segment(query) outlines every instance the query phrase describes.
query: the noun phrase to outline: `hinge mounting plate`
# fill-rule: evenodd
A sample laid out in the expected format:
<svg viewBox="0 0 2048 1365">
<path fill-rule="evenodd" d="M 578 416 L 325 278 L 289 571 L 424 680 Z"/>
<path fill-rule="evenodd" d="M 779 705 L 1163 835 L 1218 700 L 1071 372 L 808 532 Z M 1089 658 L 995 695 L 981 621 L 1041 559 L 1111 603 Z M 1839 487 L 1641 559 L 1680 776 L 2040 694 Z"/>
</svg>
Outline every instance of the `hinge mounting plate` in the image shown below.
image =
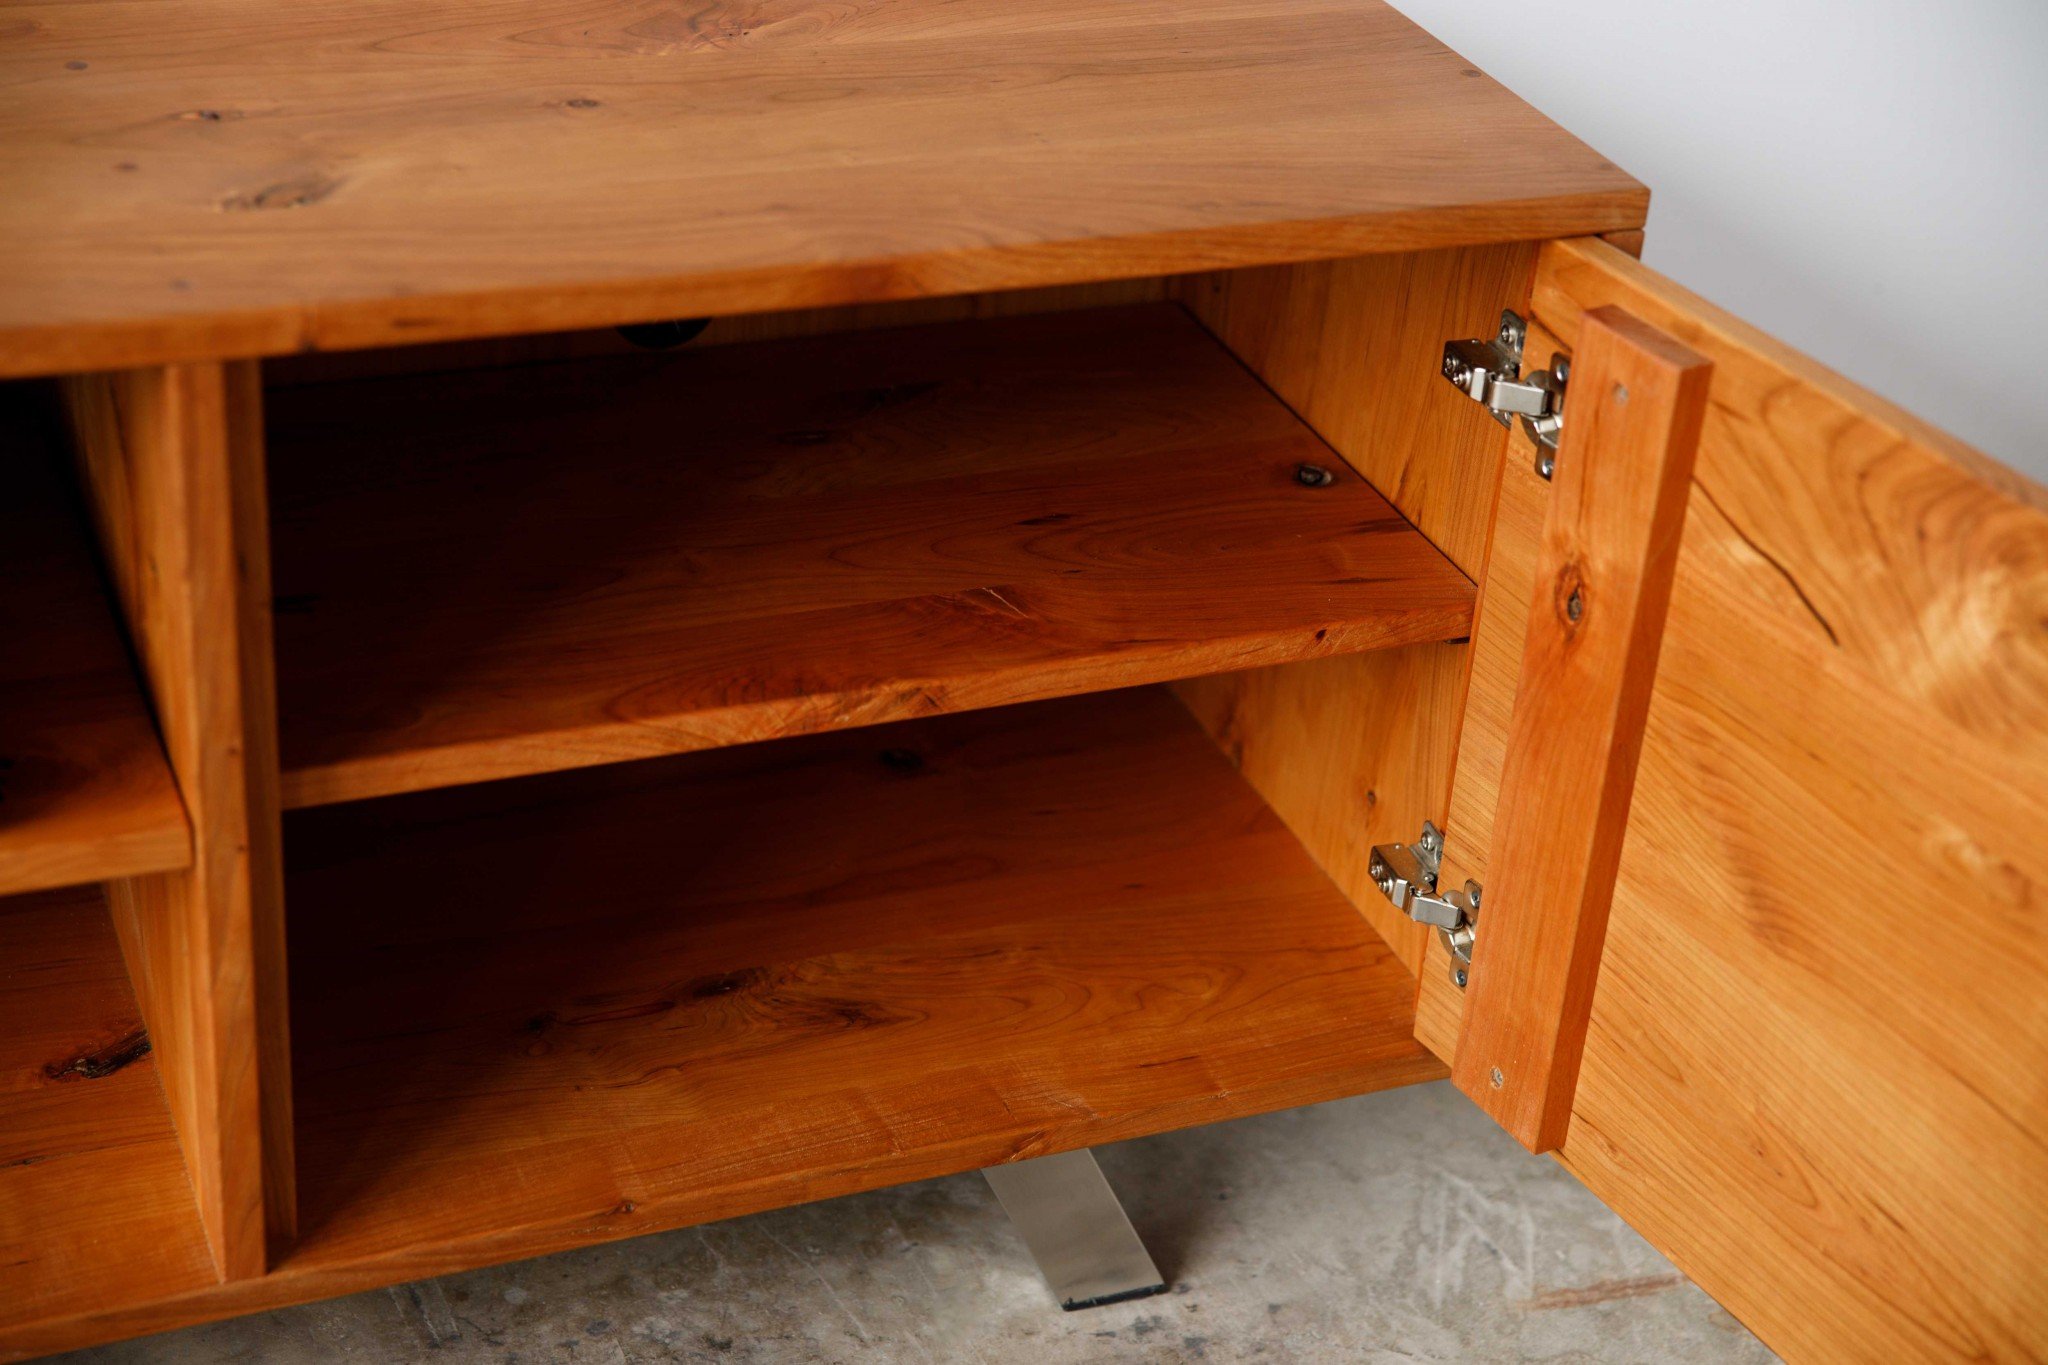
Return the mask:
<svg viewBox="0 0 2048 1365">
<path fill-rule="evenodd" d="M 1481 896 L 1481 886 L 1468 879 L 1463 889 L 1439 894 L 1438 886 L 1444 843 L 1442 832 L 1431 822 L 1425 821 L 1422 832 L 1413 844 L 1374 845 L 1371 852 L 1369 874 L 1388 900 L 1412 919 L 1436 927 L 1441 942 L 1452 959 L 1450 977 L 1461 990 L 1467 984 Z"/>
<path fill-rule="evenodd" d="M 1518 418 L 1537 449 L 1536 470 L 1545 479 L 1552 478 L 1569 372 L 1569 359 L 1560 353 L 1553 357 L 1550 367 L 1523 378 L 1521 369 L 1528 324 L 1513 310 L 1504 310 L 1494 338 L 1446 341 L 1443 351 L 1442 373 L 1447 381 L 1484 406 L 1499 424 L 1511 427 Z"/>
</svg>

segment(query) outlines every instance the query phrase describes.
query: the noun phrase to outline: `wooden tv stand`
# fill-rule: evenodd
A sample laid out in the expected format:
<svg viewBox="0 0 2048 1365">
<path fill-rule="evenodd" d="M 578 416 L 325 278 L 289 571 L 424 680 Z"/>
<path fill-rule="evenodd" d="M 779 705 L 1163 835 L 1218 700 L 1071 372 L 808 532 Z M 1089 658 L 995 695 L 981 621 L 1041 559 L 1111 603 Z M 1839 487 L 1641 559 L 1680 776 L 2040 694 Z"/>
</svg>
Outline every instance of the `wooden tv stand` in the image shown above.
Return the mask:
<svg viewBox="0 0 2048 1365">
<path fill-rule="evenodd" d="M 1783 1354 L 2025 1359 L 2048 1343 L 2048 1014 L 2048 495 L 1642 268 L 1646 189 L 1375 0 L 909 0 L 896 4 L 365 6 L 81 2 L 28 8 L 0 63 L 20 101 L 1 112 L 0 581 L 0 1355 L 9 1359 L 852 1191 L 1449 1075 L 1522 1141 L 1559 1158 Z M 1981 906 L 1962 952 L 1927 907 L 1958 896 Z"/>
</svg>

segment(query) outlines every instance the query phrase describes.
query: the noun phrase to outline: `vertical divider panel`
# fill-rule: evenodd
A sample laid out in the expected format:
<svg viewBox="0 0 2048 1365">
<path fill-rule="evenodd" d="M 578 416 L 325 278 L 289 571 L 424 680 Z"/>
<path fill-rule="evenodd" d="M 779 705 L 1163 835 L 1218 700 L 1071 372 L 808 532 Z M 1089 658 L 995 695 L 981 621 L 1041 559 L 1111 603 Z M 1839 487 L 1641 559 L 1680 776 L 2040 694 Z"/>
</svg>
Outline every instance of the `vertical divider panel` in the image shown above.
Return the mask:
<svg viewBox="0 0 2048 1365">
<path fill-rule="evenodd" d="M 275 710 L 260 374 L 254 361 L 170 366 L 72 378 L 64 388 L 82 480 L 180 791 L 193 821 L 194 862 L 187 870 L 112 883 L 108 888 L 115 924 L 153 1046 L 210 1247 L 223 1280 L 263 1273 L 270 1245 L 291 1240 L 295 1217 Z"/>
</svg>

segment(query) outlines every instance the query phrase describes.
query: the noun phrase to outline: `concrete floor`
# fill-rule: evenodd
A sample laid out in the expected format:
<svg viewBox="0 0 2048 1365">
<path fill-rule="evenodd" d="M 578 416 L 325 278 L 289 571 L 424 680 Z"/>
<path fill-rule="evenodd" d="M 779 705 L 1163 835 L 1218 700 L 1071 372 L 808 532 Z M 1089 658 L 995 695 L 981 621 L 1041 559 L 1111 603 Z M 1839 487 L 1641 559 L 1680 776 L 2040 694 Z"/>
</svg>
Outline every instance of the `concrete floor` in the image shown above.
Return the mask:
<svg viewBox="0 0 2048 1365">
<path fill-rule="evenodd" d="M 1102 1148 L 1099 1159 L 1173 1288 L 1169 1295 L 1071 1314 L 1059 1311 L 979 1176 L 947 1178 L 173 1333 L 62 1358 L 77 1365 L 450 1362 L 910 1362 L 1051 1365 L 1099 1361 L 1772 1361 L 1775 1357 L 1548 1158 L 1531 1158 L 1444 1083 Z"/>
</svg>

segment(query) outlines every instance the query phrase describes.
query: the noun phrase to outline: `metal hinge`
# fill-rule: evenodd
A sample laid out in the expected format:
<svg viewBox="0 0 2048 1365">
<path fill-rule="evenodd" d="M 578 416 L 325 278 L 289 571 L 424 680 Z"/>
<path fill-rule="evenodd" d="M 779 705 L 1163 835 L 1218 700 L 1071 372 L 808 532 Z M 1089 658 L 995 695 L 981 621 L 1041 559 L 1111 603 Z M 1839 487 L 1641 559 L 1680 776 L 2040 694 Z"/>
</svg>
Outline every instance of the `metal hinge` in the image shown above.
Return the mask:
<svg viewBox="0 0 2048 1365">
<path fill-rule="evenodd" d="M 1523 378 L 1521 366 L 1527 327 L 1523 318 L 1511 310 L 1503 311 L 1497 335 L 1491 339 L 1467 339 L 1444 343 L 1442 373 L 1446 379 L 1484 407 L 1504 426 L 1512 426 L 1517 417 L 1537 449 L 1536 470 L 1545 479 L 1552 478 L 1569 370 L 1568 357 L 1556 353 L 1549 368 Z"/>
<path fill-rule="evenodd" d="M 1369 874 L 1386 897 L 1412 919 L 1437 928 L 1441 942 L 1452 959 L 1450 974 L 1453 983 L 1461 989 L 1467 984 L 1481 896 L 1481 885 L 1468 879 L 1463 889 L 1438 894 L 1444 836 L 1433 823 L 1426 821 L 1415 844 L 1375 845 L 1371 851 Z"/>
</svg>

